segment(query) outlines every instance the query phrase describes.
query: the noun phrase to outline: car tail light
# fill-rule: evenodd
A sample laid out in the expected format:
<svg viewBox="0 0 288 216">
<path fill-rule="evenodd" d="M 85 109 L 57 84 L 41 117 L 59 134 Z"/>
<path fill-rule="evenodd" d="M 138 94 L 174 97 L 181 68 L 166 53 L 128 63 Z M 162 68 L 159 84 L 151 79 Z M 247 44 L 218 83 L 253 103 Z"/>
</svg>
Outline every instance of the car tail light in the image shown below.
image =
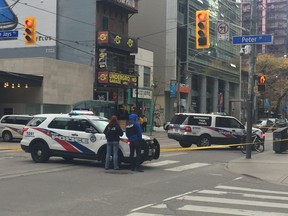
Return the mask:
<svg viewBox="0 0 288 216">
<path fill-rule="evenodd" d="M 22 136 L 26 130 L 27 131 L 29 128 L 28 127 L 24 127 L 21 133 Z"/>
<path fill-rule="evenodd" d="M 127 139 L 122 139 L 120 140 L 126 144 L 130 145 L 130 141 Z"/>
<path fill-rule="evenodd" d="M 190 126 L 185 126 L 179 130 L 182 132 L 192 132 L 192 131 Z"/>
</svg>

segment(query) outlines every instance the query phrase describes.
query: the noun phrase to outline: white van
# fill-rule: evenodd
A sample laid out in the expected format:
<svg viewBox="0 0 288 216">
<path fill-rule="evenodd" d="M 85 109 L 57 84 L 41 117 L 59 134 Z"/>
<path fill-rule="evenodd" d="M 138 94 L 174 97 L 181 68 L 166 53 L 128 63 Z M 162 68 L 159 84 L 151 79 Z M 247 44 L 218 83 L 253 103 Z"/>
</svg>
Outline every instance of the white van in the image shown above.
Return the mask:
<svg viewBox="0 0 288 216">
<path fill-rule="evenodd" d="M 22 139 L 22 132 L 24 127 L 33 117 L 34 116 L 24 115 L 5 115 L 1 118 L 0 123 L 0 134 L 3 139 L 3 141 L 8 142 L 12 141 L 14 139 Z"/>
</svg>

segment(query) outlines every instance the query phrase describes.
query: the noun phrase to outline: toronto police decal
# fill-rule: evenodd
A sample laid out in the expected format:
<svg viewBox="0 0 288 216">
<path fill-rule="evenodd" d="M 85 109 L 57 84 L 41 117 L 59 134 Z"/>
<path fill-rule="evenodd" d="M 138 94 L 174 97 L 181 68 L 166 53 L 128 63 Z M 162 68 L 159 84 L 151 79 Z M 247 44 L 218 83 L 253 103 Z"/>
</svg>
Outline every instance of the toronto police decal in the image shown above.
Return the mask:
<svg viewBox="0 0 288 216">
<path fill-rule="evenodd" d="M 96 143 L 96 139 L 97 140 L 95 135 L 93 135 L 90 137 L 90 141 L 94 143 L 95 141 Z"/>
</svg>

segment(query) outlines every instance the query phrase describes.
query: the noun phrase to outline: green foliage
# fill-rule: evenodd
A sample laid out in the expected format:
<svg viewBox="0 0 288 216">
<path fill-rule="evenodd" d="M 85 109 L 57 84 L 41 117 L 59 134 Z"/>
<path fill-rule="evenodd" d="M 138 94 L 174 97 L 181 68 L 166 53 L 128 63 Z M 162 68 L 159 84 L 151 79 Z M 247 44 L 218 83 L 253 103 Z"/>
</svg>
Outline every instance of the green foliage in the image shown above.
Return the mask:
<svg viewBox="0 0 288 216">
<path fill-rule="evenodd" d="M 288 88 L 286 87 L 288 83 L 287 81 L 288 69 L 288 59 L 283 57 L 279 57 L 269 54 L 259 54 L 257 60 L 256 73 L 259 75 L 264 74 L 267 80 L 266 83 L 266 90 L 261 97 L 264 99 L 269 99 L 271 102 L 271 109 L 278 114 L 284 114 L 287 116 L 281 108 L 281 103 L 287 102 L 286 99 Z"/>
</svg>

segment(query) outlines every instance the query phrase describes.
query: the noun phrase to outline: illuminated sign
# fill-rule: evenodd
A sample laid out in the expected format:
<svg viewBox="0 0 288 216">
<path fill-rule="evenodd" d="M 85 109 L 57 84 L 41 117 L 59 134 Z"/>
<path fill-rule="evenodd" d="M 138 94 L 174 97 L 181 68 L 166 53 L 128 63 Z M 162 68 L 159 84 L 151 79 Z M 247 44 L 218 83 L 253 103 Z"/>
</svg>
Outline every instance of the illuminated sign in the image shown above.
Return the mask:
<svg viewBox="0 0 288 216">
<path fill-rule="evenodd" d="M 137 40 L 133 38 L 129 38 L 123 35 L 117 34 L 111 32 L 105 31 L 99 31 L 97 35 L 97 37 L 98 45 L 101 47 L 110 47 L 120 49 L 127 51 L 131 53 L 137 53 L 138 46 L 137 41 Z"/>
<path fill-rule="evenodd" d="M 135 87 L 137 83 L 137 77 L 135 76 L 131 76 L 131 75 L 114 72 L 103 71 L 99 71 L 101 72 L 98 72 L 98 84 L 102 84 L 114 86 L 129 87 Z"/>
</svg>

